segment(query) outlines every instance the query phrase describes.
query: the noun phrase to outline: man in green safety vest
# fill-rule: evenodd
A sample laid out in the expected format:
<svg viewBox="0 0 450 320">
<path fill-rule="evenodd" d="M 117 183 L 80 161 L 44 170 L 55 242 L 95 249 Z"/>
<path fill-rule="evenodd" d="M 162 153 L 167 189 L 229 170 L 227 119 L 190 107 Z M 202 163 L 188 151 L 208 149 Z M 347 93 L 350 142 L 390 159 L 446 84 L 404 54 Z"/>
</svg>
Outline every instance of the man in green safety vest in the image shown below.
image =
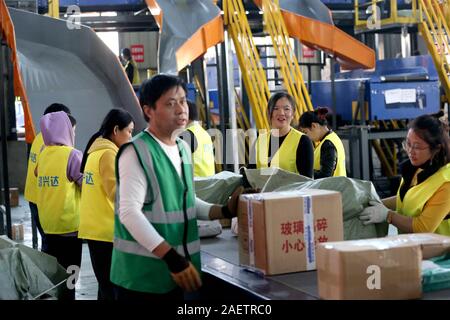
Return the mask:
<svg viewBox="0 0 450 320">
<path fill-rule="evenodd" d="M 140 102 L 148 127 L 120 149 L 117 156 L 116 164 L 117 186 L 115 210 L 115 224 L 114 245 L 110 277 L 115 286 L 115 297 L 120 300 L 179 300 L 183 298 L 183 291 L 189 292 L 197 290 L 201 285 L 200 244 L 197 227 L 197 219 L 208 220 L 235 217 L 237 209 L 237 201 L 243 188 L 236 189 L 225 206 L 213 205 L 196 198 L 193 183 L 193 169 L 191 155 L 188 145 L 177 137 L 185 128 L 188 121 L 188 106 L 186 100 L 186 85 L 179 77 L 161 74 L 143 82 L 139 92 Z"/>
</svg>

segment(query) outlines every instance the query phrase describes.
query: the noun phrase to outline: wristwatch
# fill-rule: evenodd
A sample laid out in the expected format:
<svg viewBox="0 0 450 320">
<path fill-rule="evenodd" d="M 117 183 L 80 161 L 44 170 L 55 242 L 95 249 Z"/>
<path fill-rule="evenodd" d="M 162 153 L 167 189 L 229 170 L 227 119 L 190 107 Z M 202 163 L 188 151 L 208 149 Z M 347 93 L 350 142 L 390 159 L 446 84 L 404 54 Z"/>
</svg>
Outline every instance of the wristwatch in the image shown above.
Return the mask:
<svg viewBox="0 0 450 320">
<path fill-rule="evenodd" d="M 394 212 L 390 211 L 389 210 L 387 216 L 386 221 L 389 225 L 390 224 L 392 223 L 392 219 Z"/>
</svg>

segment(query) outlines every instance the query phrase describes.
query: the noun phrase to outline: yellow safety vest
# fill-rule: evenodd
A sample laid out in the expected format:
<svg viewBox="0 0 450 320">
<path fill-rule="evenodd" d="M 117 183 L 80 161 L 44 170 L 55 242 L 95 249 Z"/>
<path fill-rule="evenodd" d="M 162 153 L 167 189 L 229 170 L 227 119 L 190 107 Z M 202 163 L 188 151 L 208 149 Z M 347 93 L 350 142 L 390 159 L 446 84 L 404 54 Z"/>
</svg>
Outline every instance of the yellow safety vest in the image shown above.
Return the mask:
<svg viewBox="0 0 450 320">
<path fill-rule="evenodd" d="M 38 200 L 38 194 L 37 179 L 34 173 L 38 160 L 40 152 L 44 144 L 43 138 L 40 132 L 35 138 L 32 144 L 30 151 L 28 163 L 27 173 L 24 194 L 25 199 L 28 201 L 36 204 Z"/>
<path fill-rule="evenodd" d="M 416 217 L 420 215 L 424 206 L 428 201 L 443 184 L 450 181 L 450 164 L 447 164 L 438 170 L 438 171 L 421 183 L 410 188 L 406 193 L 402 201 L 400 198 L 400 189 L 404 183 L 403 178 L 398 189 L 396 204 L 397 212 L 403 215 L 411 217 Z M 438 227 L 434 232 L 436 233 L 450 236 L 450 218 L 442 221 Z"/>
<path fill-rule="evenodd" d="M 326 136 L 316 147 L 314 151 L 314 170 L 320 170 L 321 152 L 321 148 L 325 140 L 329 140 L 335 147 L 337 151 L 337 161 L 335 171 L 333 172 L 333 176 L 346 176 L 345 151 L 341 140 L 335 132 L 332 132 Z"/>
<path fill-rule="evenodd" d="M 197 148 L 192 156 L 193 160 L 194 168 L 194 176 L 201 177 L 206 177 L 211 176 L 215 174 L 215 169 L 213 144 L 210 136 L 206 130 L 202 128 L 200 124 L 196 123 L 186 128 L 191 131 L 194 135 L 197 141 Z"/>
<path fill-rule="evenodd" d="M 277 167 L 291 172 L 298 173 L 296 162 L 296 157 L 298 145 L 303 134 L 297 130 L 291 127 L 290 131 L 284 140 L 282 144 L 273 157 L 270 163 L 270 167 Z M 267 168 L 269 163 L 268 156 L 268 152 L 270 140 L 270 133 L 264 133 L 259 135 L 256 145 L 256 156 L 257 168 Z"/>
<path fill-rule="evenodd" d="M 99 169 L 99 163 L 102 156 L 105 152 L 112 149 L 102 149 L 89 154 L 87 162 L 85 167 L 82 186 L 80 206 L 80 221 L 78 237 L 80 238 L 100 241 L 113 242 L 114 224 L 114 203 L 108 197 L 105 192 Z"/>
<path fill-rule="evenodd" d="M 38 168 L 38 179 L 37 183 L 39 194 L 38 201 L 39 219 L 45 233 L 50 234 L 62 234 L 74 232 L 78 230 L 79 220 L 79 200 L 80 194 L 79 189 L 74 182 L 69 181 L 66 174 L 69 156 L 73 148 L 68 146 L 46 146 L 40 154 Z"/>
<path fill-rule="evenodd" d="M 133 67 L 134 72 L 133 75 L 133 79 L 132 84 L 135 85 L 139 85 L 141 83 L 139 74 L 138 67 L 135 61 L 133 60 L 128 60 L 127 64 L 126 62 L 124 69 L 125 67 L 125 71 L 128 66 L 128 64 L 131 64 L 134 68 Z"/>
</svg>

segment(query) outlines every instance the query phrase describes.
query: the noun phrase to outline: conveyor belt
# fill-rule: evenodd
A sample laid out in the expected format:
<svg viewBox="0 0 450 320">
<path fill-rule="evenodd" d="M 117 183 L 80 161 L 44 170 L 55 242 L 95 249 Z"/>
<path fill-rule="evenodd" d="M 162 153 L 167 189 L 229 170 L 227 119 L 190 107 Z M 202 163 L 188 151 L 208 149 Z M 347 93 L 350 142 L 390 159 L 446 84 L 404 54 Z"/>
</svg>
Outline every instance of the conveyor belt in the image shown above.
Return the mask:
<svg viewBox="0 0 450 320">
<path fill-rule="evenodd" d="M 233 236 L 229 229 L 224 229 L 222 234 L 214 238 L 206 239 L 202 239 L 201 243 L 202 263 L 202 271 L 207 274 L 247 292 L 257 298 L 268 300 L 300 300 L 319 299 L 317 285 L 317 272 L 315 271 L 294 273 L 264 277 L 249 271 L 239 265 L 238 242 L 237 237 Z M 422 299 L 426 300 L 443 299 L 450 299 L 450 289 L 439 291 L 424 293 Z"/>
</svg>

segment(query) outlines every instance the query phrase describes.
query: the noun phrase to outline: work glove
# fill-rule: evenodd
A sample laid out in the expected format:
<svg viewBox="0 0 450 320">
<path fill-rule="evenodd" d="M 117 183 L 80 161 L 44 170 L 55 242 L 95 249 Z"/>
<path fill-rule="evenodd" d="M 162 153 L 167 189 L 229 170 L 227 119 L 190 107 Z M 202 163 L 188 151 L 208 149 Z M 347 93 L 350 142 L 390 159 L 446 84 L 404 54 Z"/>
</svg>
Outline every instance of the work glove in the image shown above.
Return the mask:
<svg viewBox="0 0 450 320">
<path fill-rule="evenodd" d="M 359 219 L 364 222 L 362 223 L 365 225 L 384 222 L 386 221 L 389 210 L 389 209 L 384 206 L 383 204 L 376 201 L 370 201 L 369 204 L 370 206 L 365 208 L 360 214 Z"/>
<path fill-rule="evenodd" d="M 184 290 L 184 291 L 189 292 L 196 291 L 202 285 L 199 273 L 198 272 L 191 262 L 179 254 L 177 253 L 175 249 L 171 248 L 164 256 L 162 259 L 166 262 L 170 271 L 172 277 L 176 284 Z"/>
<path fill-rule="evenodd" d="M 237 212 L 239 197 L 244 191 L 244 187 L 240 186 L 232 193 L 232 194 L 229 198 L 226 205 L 222 206 L 222 214 L 224 218 L 229 219 L 230 219 L 237 216 Z"/>
</svg>

